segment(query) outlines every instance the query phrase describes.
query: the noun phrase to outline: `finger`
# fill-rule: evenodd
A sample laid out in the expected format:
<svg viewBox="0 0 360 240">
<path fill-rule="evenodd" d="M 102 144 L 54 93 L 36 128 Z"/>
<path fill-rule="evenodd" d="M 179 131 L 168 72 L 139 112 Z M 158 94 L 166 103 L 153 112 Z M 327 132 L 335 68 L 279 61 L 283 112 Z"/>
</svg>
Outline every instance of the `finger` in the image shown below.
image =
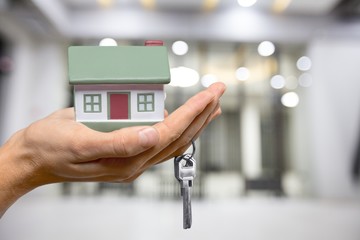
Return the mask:
<svg viewBox="0 0 360 240">
<path fill-rule="evenodd" d="M 157 154 L 157 155 L 150 160 L 145 163 L 141 168 L 143 170 L 166 159 L 168 159 L 175 154 L 180 154 L 178 149 L 184 149 L 184 146 L 189 145 L 194 138 L 197 133 L 202 129 L 204 129 L 208 122 L 211 121 L 211 117 L 214 110 L 214 105 L 216 109 L 217 105 L 218 106 L 216 102 L 211 103 L 213 104 L 208 105 L 201 115 L 195 118 L 195 119 L 183 133 L 179 138 Z"/>
<path fill-rule="evenodd" d="M 154 164 L 159 164 L 164 162 L 170 159 L 181 155 L 191 146 L 191 142 L 189 142 L 182 146 L 181 146 L 177 143 L 173 144 L 178 147 L 177 148 L 177 149 L 172 152 L 168 152 L 167 156 L 157 156 L 156 158 L 160 159 Z M 194 136 L 192 140 L 194 141 L 200 136 L 203 131 L 212 120 L 212 116 L 209 116 L 209 117 L 205 123 L 200 129 Z M 149 166 L 144 166 L 144 168 L 147 167 Z M 142 168 L 141 170 L 143 170 Z"/>
<path fill-rule="evenodd" d="M 161 157 L 163 156 L 157 156 L 158 160 L 159 159 L 161 160 L 155 163 L 158 164 L 168 160 L 173 157 L 178 156 L 182 154 L 190 147 L 191 143 L 192 142 L 188 142 L 183 146 L 182 146 L 177 142 L 174 144 L 177 145 L 178 148 L 174 151 L 173 152 L 169 152 L 167 156 L 162 158 Z M 222 113 L 221 112 L 220 104 L 218 104 L 214 112 L 208 117 L 206 121 L 197 133 L 194 135 L 192 140 L 195 141 L 201 134 L 208 125 L 211 122 Z M 149 166 L 145 166 L 143 167 L 147 167 Z"/>
<path fill-rule="evenodd" d="M 201 114 L 208 105 L 214 100 L 215 96 L 211 91 L 205 91 L 207 92 L 202 92 L 196 95 L 192 98 L 187 101 L 184 105 L 179 108 L 162 121 L 154 126 L 160 134 L 162 146 L 163 147 L 172 142 L 176 140 L 186 129 L 197 116 Z"/>
<path fill-rule="evenodd" d="M 207 90 L 214 92 L 219 98 L 223 95 L 226 89 L 226 85 L 225 84 L 220 82 L 217 82 L 209 86 Z"/>
<path fill-rule="evenodd" d="M 169 143 L 174 141 L 184 132 L 197 116 L 201 114 L 208 105 L 218 101 L 221 96 L 225 90 L 225 85 L 221 83 L 217 84 L 213 84 L 207 89 L 199 93 L 193 97 L 189 99 L 186 103 L 171 114 L 162 122 L 156 125 L 155 125 L 160 133 L 161 143 Z"/>
<path fill-rule="evenodd" d="M 211 119 L 211 121 L 215 120 L 217 118 L 222 114 L 222 109 L 221 111 L 220 104 L 216 111 L 212 114 Z"/>
<path fill-rule="evenodd" d="M 140 172 L 139 172 L 130 177 L 125 177 L 117 175 L 112 175 L 96 176 L 88 177 L 90 176 L 82 177 L 61 177 L 54 181 L 53 182 L 53 183 L 58 182 L 111 182 L 124 183 L 128 183 L 132 182 L 136 179 L 141 175 L 142 175 L 144 171 Z"/>
<path fill-rule="evenodd" d="M 104 158 L 88 162 L 78 163 L 72 165 L 72 176 L 75 176 L 80 179 L 87 178 L 95 179 L 98 178 L 105 178 L 109 176 L 117 176 L 118 179 L 126 179 L 131 177 L 137 172 L 139 168 L 135 161 L 130 162 L 131 158 Z"/>
<path fill-rule="evenodd" d="M 211 120 L 213 113 L 219 105 L 215 102 L 213 102 L 213 103 L 207 106 L 203 113 L 195 118 L 194 120 L 183 133 L 177 140 L 172 143 L 171 144 L 167 149 L 162 152 L 166 152 L 166 150 L 172 151 L 170 150 L 175 149 L 187 145 L 193 141 L 201 129 L 204 129 Z"/>
<path fill-rule="evenodd" d="M 74 134 L 76 135 L 73 139 L 72 145 L 73 153 L 78 156 L 77 160 L 80 162 L 85 162 L 94 160 L 99 158 L 112 157 L 128 157 L 136 155 L 152 147 L 158 143 L 159 139 L 159 134 L 154 127 L 142 126 L 123 128 L 119 130 L 107 133 L 95 131 L 84 126 Z"/>
<path fill-rule="evenodd" d="M 145 172 L 146 169 L 139 171 L 135 174 L 129 178 L 125 179 L 121 180 L 126 183 L 130 183 L 134 181 Z"/>
<path fill-rule="evenodd" d="M 211 101 L 209 103 L 202 111 L 202 112 L 192 119 L 197 119 L 194 121 L 186 124 L 185 128 L 180 135 L 175 138 L 171 139 L 165 139 L 169 145 L 159 150 L 157 149 L 153 150 L 156 151 L 151 160 L 147 161 L 141 168 L 142 169 L 147 168 L 166 158 L 168 155 L 172 154 L 179 149 L 179 145 L 181 147 L 189 143 L 193 139 L 195 134 L 201 129 L 203 125 L 213 113 L 219 107 L 218 102 L 225 89 L 224 85 L 220 84 L 218 89 L 214 88 L 204 92 L 216 94 L 214 98 L 212 98 L 212 94 L 209 95 Z M 180 108 L 163 121 L 167 121 L 179 111 L 180 113 L 181 108 Z M 163 131 L 166 132 L 166 130 L 171 130 L 171 126 L 166 129 L 159 129 L 159 132 Z M 203 100 L 206 95 L 202 96 L 199 94 L 194 97 L 203 97 L 201 100 Z M 184 106 L 189 103 L 192 104 L 193 98 L 188 101 Z M 173 126 L 172 128 L 176 129 L 177 126 Z M 178 139 L 181 135 L 181 139 L 179 141 Z M 170 135 L 169 133 L 164 136 Z M 187 120 L 185 118 L 184 122 Z"/>
</svg>

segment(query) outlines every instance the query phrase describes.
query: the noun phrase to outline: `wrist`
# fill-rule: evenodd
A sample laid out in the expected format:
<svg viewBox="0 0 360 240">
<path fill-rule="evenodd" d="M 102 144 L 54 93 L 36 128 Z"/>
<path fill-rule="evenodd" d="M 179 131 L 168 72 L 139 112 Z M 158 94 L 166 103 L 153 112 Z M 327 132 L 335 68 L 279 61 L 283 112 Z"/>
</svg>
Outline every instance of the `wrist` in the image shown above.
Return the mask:
<svg viewBox="0 0 360 240">
<path fill-rule="evenodd" d="M 12 136 L 0 149 L 0 217 L 15 201 L 28 192 L 41 185 L 40 181 L 36 178 L 37 172 L 37 167 L 33 164 L 28 150 L 25 146 L 23 136 L 23 129 Z"/>
</svg>

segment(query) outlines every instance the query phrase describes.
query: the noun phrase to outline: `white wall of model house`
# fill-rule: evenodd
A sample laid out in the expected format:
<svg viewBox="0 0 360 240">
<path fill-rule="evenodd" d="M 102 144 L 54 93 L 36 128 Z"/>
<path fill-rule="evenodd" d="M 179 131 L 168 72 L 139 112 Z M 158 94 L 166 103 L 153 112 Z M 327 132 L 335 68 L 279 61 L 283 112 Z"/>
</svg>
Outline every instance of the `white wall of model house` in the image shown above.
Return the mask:
<svg viewBox="0 0 360 240">
<path fill-rule="evenodd" d="M 146 121 L 161 121 L 164 117 L 164 102 L 165 98 L 164 87 L 162 84 L 107 84 L 101 85 L 96 84 L 92 85 L 78 85 L 74 86 L 76 120 L 79 121 Z M 109 102 L 108 95 L 116 93 L 129 93 L 129 119 L 113 120 L 109 120 Z M 84 111 L 84 94 L 99 94 L 101 97 L 101 112 L 95 112 L 89 113 Z M 154 111 L 144 112 L 138 111 L 138 94 L 147 94 L 149 93 L 153 93 L 154 99 Z"/>
</svg>

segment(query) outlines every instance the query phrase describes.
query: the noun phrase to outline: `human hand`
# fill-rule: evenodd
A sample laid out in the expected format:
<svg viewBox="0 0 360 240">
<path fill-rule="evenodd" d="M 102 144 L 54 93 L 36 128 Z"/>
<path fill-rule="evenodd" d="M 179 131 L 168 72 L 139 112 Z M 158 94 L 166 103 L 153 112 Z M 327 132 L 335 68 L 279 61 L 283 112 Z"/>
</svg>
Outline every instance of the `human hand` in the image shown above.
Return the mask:
<svg viewBox="0 0 360 240">
<path fill-rule="evenodd" d="M 1 168 L 6 169 L 2 178 L 9 175 L 11 183 L 21 188 L 20 195 L 41 185 L 57 182 L 74 181 L 110 181 L 127 182 L 132 181 L 148 168 L 156 164 L 183 153 L 191 144 L 191 140 L 196 139 L 208 124 L 221 113 L 219 100 L 225 90 L 224 84 L 216 83 L 188 100 L 185 104 L 160 122 L 151 127 L 144 126 L 125 128 L 108 133 L 98 132 L 88 128 L 82 124 L 74 121 L 74 112 L 72 108 L 61 110 L 45 118 L 34 123 L 17 133 L 0 149 L 0 173 L 3 173 Z M 0 190 L 5 188 L 6 181 L 0 186 Z"/>
</svg>

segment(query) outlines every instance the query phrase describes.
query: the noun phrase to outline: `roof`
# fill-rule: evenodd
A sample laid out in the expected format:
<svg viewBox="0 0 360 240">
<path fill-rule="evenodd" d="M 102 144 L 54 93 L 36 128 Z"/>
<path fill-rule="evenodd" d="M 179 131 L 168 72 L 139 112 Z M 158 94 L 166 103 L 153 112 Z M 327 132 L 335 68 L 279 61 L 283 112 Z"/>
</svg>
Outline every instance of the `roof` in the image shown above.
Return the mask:
<svg viewBox="0 0 360 240">
<path fill-rule="evenodd" d="M 162 46 L 73 46 L 68 49 L 69 78 L 70 84 L 115 84 L 119 83 L 128 84 L 166 84 L 170 82 L 170 74 L 167 51 L 166 47 Z"/>
</svg>

